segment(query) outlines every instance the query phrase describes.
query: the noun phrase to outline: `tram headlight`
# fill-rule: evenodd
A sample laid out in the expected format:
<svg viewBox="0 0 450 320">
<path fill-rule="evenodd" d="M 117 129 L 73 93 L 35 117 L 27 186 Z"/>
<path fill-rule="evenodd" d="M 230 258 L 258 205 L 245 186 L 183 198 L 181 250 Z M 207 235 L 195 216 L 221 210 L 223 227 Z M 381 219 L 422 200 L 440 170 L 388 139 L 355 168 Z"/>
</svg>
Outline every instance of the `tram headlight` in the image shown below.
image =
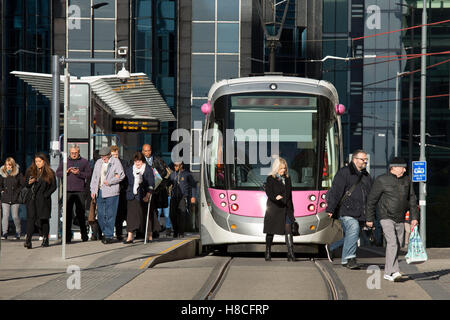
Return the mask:
<svg viewBox="0 0 450 320">
<path fill-rule="evenodd" d="M 273 83 L 271 84 L 269 85 L 271 86 L 269 86 L 271 90 L 276 90 L 277 88 L 277 84 Z"/>
<path fill-rule="evenodd" d="M 310 195 L 309 197 L 310 201 L 316 201 L 316 199 L 317 199 L 315 195 Z"/>
<path fill-rule="evenodd" d="M 325 193 L 321 195 L 321 197 L 324 201 L 326 198 L 326 193 Z"/>
<path fill-rule="evenodd" d="M 324 202 L 323 201 L 320 205 L 321 208 L 325 208 L 326 207 L 326 203 Z"/>
<path fill-rule="evenodd" d="M 236 194 L 232 194 L 230 197 L 231 200 L 234 201 L 237 199 L 237 195 Z"/>
<path fill-rule="evenodd" d="M 314 204 L 310 204 L 307 208 L 309 209 L 307 210 L 311 212 L 315 211 L 315 205 Z"/>
<path fill-rule="evenodd" d="M 221 206 L 224 207 L 226 207 L 226 203 L 225 202 L 221 202 Z"/>
<path fill-rule="evenodd" d="M 220 193 L 219 196 L 220 199 L 224 199 L 225 198 L 225 194 L 224 193 Z"/>
<path fill-rule="evenodd" d="M 239 206 L 235 203 L 234 202 L 231 206 L 231 208 L 233 211 L 237 211 L 239 208 Z"/>
</svg>

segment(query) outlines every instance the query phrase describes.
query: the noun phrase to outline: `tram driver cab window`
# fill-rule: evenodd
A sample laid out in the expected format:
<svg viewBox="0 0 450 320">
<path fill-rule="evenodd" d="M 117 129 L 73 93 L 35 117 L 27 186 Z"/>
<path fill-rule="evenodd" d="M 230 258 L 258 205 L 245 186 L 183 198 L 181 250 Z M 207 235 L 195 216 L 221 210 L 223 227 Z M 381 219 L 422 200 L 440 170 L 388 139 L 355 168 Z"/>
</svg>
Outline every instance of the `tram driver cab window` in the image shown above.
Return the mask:
<svg viewBox="0 0 450 320">
<path fill-rule="evenodd" d="M 223 128 L 222 121 L 217 121 L 211 121 L 208 133 L 208 153 L 207 166 L 208 174 L 209 186 L 213 188 L 225 188 L 225 170 L 223 154 Z"/>
</svg>

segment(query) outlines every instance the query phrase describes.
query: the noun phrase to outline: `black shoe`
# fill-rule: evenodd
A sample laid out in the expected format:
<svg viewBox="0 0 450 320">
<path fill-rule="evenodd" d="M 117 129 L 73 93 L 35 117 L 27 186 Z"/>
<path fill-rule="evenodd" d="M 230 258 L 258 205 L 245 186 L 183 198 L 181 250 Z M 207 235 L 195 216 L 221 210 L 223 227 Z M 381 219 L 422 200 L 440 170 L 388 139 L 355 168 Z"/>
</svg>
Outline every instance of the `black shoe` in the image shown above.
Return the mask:
<svg viewBox="0 0 450 320">
<path fill-rule="evenodd" d="M 114 239 L 112 238 L 108 238 L 104 237 L 102 240 L 102 243 L 105 244 L 110 244 L 114 242 Z"/>
<path fill-rule="evenodd" d="M 81 236 L 82 242 L 85 242 L 89 240 L 89 238 L 87 234 L 85 234 Z"/>
<path fill-rule="evenodd" d="M 271 248 L 273 241 L 273 236 L 266 236 L 266 243 L 265 260 L 267 261 L 271 261 Z"/>
<path fill-rule="evenodd" d="M 49 241 L 48 237 L 44 237 L 41 245 L 43 247 L 49 247 Z"/>
<path fill-rule="evenodd" d="M 297 260 L 294 253 L 294 249 L 293 238 L 292 234 L 287 234 L 289 235 L 285 235 L 285 238 L 288 251 L 287 256 L 287 260 L 290 261 L 297 261 Z"/>
<path fill-rule="evenodd" d="M 30 239 L 26 238 L 24 245 L 25 248 L 30 249 L 32 248 L 31 237 Z"/>
<path fill-rule="evenodd" d="M 356 262 L 356 258 L 352 258 L 350 259 L 349 259 L 347 263 L 343 265 L 345 267 L 352 270 L 359 269 L 360 267 L 360 265 Z"/>
<path fill-rule="evenodd" d="M 122 241 L 123 241 L 123 236 L 121 235 L 117 235 L 116 238 L 119 242 Z"/>
<path fill-rule="evenodd" d="M 125 240 L 124 239 L 123 244 L 132 244 L 135 242 L 132 240 Z"/>
</svg>

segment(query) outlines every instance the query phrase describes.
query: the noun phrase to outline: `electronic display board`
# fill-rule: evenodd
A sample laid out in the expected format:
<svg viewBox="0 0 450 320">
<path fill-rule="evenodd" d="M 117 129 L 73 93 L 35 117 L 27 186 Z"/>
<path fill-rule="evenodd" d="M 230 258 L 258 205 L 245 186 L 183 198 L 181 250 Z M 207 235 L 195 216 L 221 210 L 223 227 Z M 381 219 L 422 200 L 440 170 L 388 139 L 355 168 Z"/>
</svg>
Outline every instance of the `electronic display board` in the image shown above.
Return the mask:
<svg viewBox="0 0 450 320">
<path fill-rule="evenodd" d="M 160 133 L 160 121 L 156 119 L 135 119 L 113 118 L 112 130 L 115 132 L 143 132 Z"/>
</svg>

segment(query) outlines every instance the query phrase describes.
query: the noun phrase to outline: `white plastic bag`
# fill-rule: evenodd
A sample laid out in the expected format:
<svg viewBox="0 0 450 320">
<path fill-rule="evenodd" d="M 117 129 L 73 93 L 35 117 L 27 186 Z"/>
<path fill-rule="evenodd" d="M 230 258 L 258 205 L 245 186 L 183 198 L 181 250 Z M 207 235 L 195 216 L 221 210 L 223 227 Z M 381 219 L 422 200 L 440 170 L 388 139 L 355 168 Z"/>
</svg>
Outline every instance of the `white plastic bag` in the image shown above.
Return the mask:
<svg viewBox="0 0 450 320">
<path fill-rule="evenodd" d="M 412 263 L 413 264 L 417 264 L 425 262 L 428 258 L 424 247 L 419 234 L 417 230 L 417 228 L 413 227 L 413 229 L 410 235 L 408 247 L 408 252 L 406 256 L 405 257 L 408 264 Z"/>
</svg>

